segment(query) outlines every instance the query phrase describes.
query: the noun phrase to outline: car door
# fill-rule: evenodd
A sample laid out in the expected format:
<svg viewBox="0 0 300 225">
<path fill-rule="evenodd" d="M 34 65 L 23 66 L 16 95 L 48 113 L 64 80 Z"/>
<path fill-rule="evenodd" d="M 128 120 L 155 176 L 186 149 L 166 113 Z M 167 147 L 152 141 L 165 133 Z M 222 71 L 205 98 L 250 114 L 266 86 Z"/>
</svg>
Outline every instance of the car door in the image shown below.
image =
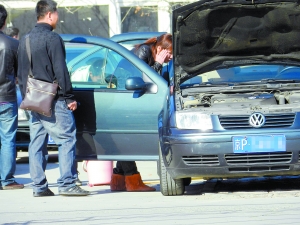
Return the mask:
<svg viewBox="0 0 300 225">
<path fill-rule="evenodd" d="M 76 98 L 79 103 L 78 109 L 74 112 L 77 129 L 77 159 L 83 159 L 120 160 L 158 160 L 158 130 L 157 126 L 158 114 L 160 112 L 167 93 L 167 82 L 151 68 L 123 47 L 109 40 L 93 37 L 90 44 L 87 36 L 84 43 L 78 43 L 81 49 L 86 49 L 67 63 Z M 126 90 L 125 83 L 129 77 L 141 77 L 145 83 L 147 88 L 143 90 Z M 98 67 L 101 78 L 95 81 L 89 76 L 93 63 L 101 58 L 102 61 Z M 71 50 L 68 46 L 67 40 L 65 40 L 67 56 Z M 74 40 L 72 44 L 74 48 Z"/>
</svg>

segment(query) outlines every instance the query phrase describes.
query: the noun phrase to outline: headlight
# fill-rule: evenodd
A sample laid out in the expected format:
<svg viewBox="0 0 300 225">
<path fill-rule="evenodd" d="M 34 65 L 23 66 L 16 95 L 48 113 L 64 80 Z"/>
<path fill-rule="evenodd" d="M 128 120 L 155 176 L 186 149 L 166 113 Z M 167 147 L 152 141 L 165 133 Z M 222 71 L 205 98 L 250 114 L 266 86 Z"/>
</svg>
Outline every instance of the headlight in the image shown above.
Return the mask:
<svg viewBox="0 0 300 225">
<path fill-rule="evenodd" d="M 212 125 L 211 116 L 206 114 L 202 114 L 198 112 L 176 112 L 176 120 L 177 128 L 182 129 L 196 129 L 205 130 L 212 129 Z"/>
<path fill-rule="evenodd" d="M 28 118 L 25 110 L 18 108 L 18 121 L 24 121 L 28 120 Z"/>
</svg>

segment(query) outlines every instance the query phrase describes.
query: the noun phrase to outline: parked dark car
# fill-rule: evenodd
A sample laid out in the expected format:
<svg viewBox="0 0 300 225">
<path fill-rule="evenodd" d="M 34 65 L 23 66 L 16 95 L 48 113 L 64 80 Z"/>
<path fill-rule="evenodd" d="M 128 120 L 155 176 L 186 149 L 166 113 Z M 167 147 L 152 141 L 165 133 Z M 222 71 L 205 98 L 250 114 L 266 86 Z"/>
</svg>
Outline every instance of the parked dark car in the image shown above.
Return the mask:
<svg viewBox="0 0 300 225">
<path fill-rule="evenodd" d="M 173 91 L 166 99 L 159 117 L 159 158 L 161 191 L 163 195 L 180 195 L 184 193 L 185 185 L 194 177 L 207 179 L 218 178 L 235 178 L 265 176 L 300 175 L 300 104 L 300 28 L 300 10 L 298 1 L 248 1 L 236 0 L 230 1 L 214 0 L 212 1 L 200 1 L 184 6 L 173 11 L 173 66 L 171 70 Z"/>
<path fill-rule="evenodd" d="M 65 43 L 66 49 L 66 59 L 74 91 L 76 98 L 79 103 L 78 109 L 74 111 L 77 129 L 77 159 L 124 160 L 158 160 L 158 136 L 157 121 L 158 115 L 161 110 L 168 91 L 167 82 L 154 70 L 123 46 L 111 40 L 99 37 L 72 35 L 61 35 Z M 102 75 L 98 81 L 91 81 L 88 77 L 89 66 L 98 59 L 103 59 L 103 65 L 100 69 L 102 70 Z M 18 137 L 24 139 L 18 139 L 19 146 L 28 147 L 29 141 L 29 136 L 28 119 L 24 121 L 24 128 L 19 120 Z M 151 37 L 154 33 L 140 33 L 140 37 L 136 43 L 141 43 Z M 54 144 L 49 137 L 49 145 Z M 154 35 L 157 36 L 161 34 L 159 32 Z M 114 81 L 113 85 L 108 84 Z"/>
</svg>

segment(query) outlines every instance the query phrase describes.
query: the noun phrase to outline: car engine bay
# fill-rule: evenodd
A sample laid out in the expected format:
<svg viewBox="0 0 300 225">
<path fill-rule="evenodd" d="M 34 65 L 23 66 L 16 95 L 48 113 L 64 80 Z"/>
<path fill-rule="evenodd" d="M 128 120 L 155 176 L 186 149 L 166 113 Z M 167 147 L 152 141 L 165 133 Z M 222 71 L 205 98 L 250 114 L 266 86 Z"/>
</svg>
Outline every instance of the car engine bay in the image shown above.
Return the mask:
<svg viewBox="0 0 300 225">
<path fill-rule="evenodd" d="M 184 110 L 195 109 L 213 114 L 226 114 L 229 112 L 230 114 L 241 113 L 241 111 L 263 111 L 267 112 L 270 111 L 274 112 L 274 110 L 278 112 L 295 112 L 300 110 L 300 91 L 283 91 L 278 90 L 269 92 L 263 91 L 256 91 L 244 93 L 195 93 L 188 95 L 184 97 L 180 95 L 179 100 L 178 109 Z"/>
</svg>

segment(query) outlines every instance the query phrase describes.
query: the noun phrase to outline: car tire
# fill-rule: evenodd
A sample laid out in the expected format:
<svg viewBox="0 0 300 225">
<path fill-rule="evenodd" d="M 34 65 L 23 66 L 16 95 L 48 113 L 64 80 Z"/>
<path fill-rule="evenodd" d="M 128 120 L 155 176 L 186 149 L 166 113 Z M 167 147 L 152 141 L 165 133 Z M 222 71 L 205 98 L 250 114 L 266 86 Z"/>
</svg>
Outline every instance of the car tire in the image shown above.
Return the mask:
<svg viewBox="0 0 300 225">
<path fill-rule="evenodd" d="M 159 146 L 159 155 L 160 175 L 160 189 L 161 193 L 165 196 L 170 196 L 183 195 L 185 190 L 183 179 L 173 179 L 169 174 L 166 169 L 162 156 L 160 144 Z"/>
</svg>

